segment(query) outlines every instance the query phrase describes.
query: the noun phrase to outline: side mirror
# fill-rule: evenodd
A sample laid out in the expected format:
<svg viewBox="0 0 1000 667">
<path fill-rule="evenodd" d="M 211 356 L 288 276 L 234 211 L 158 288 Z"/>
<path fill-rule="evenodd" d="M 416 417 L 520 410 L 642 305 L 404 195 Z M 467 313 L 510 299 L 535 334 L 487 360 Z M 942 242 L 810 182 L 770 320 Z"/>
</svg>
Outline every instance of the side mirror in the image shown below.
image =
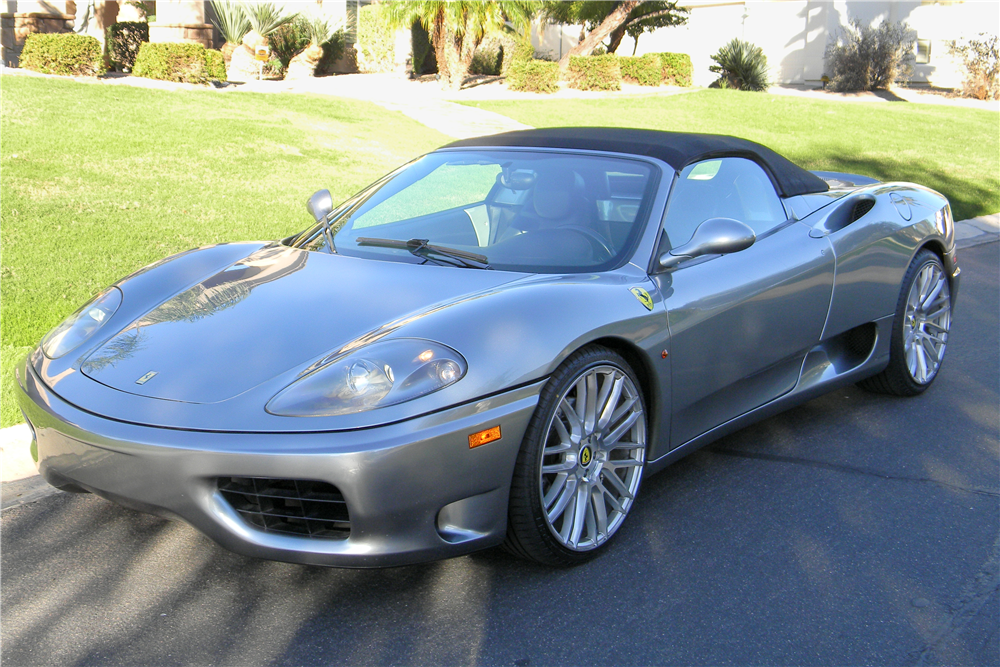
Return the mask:
<svg viewBox="0 0 1000 667">
<path fill-rule="evenodd" d="M 329 190 L 324 189 L 318 191 L 311 196 L 307 205 L 308 210 L 318 223 L 323 221 L 333 208 L 333 204 L 332 197 Z"/>
<path fill-rule="evenodd" d="M 695 231 L 690 241 L 659 256 L 659 266 L 664 269 L 673 268 L 682 262 L 699 256 L 715 254 L 727 254 L 741 251 L 751 246 L 757 240 L 754 231 L 744 223 L 728 218 L 711 218 L 701 223 Z"/>
</svg>

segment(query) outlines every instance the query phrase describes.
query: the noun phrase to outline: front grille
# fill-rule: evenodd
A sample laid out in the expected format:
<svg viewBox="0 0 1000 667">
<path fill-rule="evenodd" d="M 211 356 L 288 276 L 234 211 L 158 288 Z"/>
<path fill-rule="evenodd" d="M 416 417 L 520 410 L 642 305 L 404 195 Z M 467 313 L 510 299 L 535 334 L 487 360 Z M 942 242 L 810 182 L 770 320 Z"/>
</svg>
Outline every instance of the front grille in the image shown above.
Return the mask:
<svg viewBox="0 0 1000 667">
<path fill-rule="evenodd" d="M 346 539 L 350 532 L 350 522 L 346 502 L 338 489 L 329 483 L 309 480 L 281 479 L 254 477 L 219 477 L 218 488 L 224 498 L 249 524 L 266 532 L 286 534 L 312 538 Z"/>
</svg>

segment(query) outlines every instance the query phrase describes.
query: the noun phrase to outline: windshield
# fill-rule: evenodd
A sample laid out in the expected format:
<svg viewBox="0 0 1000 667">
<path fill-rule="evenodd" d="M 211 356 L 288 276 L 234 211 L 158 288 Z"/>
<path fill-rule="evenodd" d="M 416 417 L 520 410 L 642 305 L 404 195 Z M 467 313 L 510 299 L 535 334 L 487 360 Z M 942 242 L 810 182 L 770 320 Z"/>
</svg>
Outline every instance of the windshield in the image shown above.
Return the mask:
<svg viewBox="0 0 1000 667">
<path fill-rule="evenodd" d="M 319 224 L 297 237 L 293 243 L 307 249 L 375 259 L 529 272 L 562 273 L 607 270 L 624 262 L 638 238 L 655 185 L 654 168 L 642 161 L 574 154 L 491 151 L 438 152 L 422 158 L 389 175 L 339 207 L 330 215 L 333 248 Z"/>
</svg>

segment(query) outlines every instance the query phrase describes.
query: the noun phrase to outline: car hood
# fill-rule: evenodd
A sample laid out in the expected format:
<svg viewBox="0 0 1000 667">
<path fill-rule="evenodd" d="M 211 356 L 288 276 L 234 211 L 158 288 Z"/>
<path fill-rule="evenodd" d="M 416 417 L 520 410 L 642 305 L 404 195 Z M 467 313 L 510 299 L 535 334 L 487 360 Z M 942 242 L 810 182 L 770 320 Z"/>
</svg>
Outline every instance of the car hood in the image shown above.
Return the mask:
<svg viewBox="0 0 1000 667">
<path fill-rule="evenodd" d="M 91 379 L 118 390 L 142 396 L 192 403 L 214 403 L 226 400 L 321 355 L 364 343 L 365 337 L 395 321 L 404 322 L 424 312 L 516 279 L 522 274 L 479 270 L 461 270 L 461 280 L 455 280 L 456 269 L 396 262 L 365 260 L 338 255 L 327 255 L 277 245 L 268 246 L 214 274 L 146 312 L 88 356 L 80 370 Z"/>
</svg>

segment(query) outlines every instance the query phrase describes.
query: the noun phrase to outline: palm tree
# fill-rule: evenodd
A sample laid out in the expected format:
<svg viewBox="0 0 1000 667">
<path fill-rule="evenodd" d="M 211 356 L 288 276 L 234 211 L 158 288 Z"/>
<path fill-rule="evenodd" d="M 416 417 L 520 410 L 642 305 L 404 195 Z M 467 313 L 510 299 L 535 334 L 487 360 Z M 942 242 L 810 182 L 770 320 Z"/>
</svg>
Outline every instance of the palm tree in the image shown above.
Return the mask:
<svg viewBox="0 0 1000 667">
<path fill-rule="evenodd" d="M 510 21 L 518 33 L 527 34 L 532 19 L 539 7 L 538 3 L 527 0 L 501 1 L 455 1 L 405 0 L 386 4 L 391 23 L 401 28 L 408 28 L 418 21 L 427 30 L 435 50 L 441 83 L 445 89 L 458 90 L 466 78 L 476 49 L 488 32 L 502 29 Z"/>
<path fill-rule="evenodd" d="M 251 28 L 241 3 L 234 0 L 211 0 L 217 19 L 215 23 L 226 42 L 221 50 L 228 67 L 233 52 L 240 44 L 243 38 Z"/>
<path fill-rule="evenodd" d="M 294 56 L 290 62 L 286 78 L 310 77 L 314 75 L 317 66 L 323 57 L 323 44 L 329 42 L 343 26 L 342 21 L 336 21 L 317 13 L 307 18 L 305 24 L 306 31 L 310 39 L 309 45 L 302 51 Z"/>
</svg>

